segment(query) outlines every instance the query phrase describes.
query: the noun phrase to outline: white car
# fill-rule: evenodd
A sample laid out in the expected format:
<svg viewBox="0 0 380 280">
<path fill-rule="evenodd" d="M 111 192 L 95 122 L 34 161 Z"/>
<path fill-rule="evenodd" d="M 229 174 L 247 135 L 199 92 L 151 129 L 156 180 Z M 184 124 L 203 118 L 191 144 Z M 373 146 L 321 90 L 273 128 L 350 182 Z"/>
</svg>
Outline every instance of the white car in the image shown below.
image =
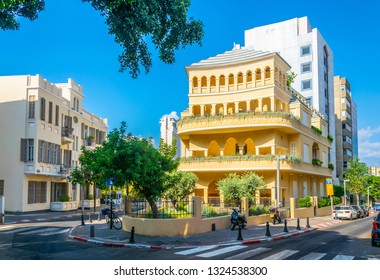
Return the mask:
<svg viewBox="0 0 380 280">
<path fill-rule="evenodd" d="M 357 217 L 357 212 L 350 206 L 336 206 L 334 210 L 333 209 L 333 214 L 332 214 L 334 219 L 350 219 L 350 220 L 358 218 Z"/>
</svg>

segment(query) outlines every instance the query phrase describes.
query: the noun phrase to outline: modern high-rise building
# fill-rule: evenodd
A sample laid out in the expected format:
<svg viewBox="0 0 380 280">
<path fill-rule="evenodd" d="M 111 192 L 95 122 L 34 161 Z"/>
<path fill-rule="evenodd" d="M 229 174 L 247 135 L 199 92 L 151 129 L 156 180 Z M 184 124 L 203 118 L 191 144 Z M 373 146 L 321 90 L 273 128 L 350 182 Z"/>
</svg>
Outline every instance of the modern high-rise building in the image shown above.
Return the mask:
<svg viewBox="0 0 380 280">
<path fill-rule="evenodd" d="M 292 198 L 297 199 L 307 195 L 320 197 L 326 195 L 326 179 L 331 177 L 332 173 L 328 160 L 328 152 L 332 144 L 328 138 L 327 123 L 322 115 L 314 108 L 295 90 L 287 86 L 286 73 L 291 67 L 277 52 L 265 52 L 235 45 L 234 49 L 190 65 L 186 69 L 189 82 L 189 107 L 181 113 L 181 119 L 177 122 L 178 132 L 182 145 L 182 158 L 178 170 L 194 172 L 199 178 L 195 191 L 195 195 L 203 197 L 204 201 L 221 198 L 221 194 L 218 189 L 218 181 L 226 177 L 228 173 L 242 174 L 251 171 L 264 178 L 265 188 L 256 192 L 256 203 L 275 205 L 279 200 L 283 206 L 288 207 Z"/>
<path fill-rule="evenodd" d="M 0 76 L 0 126 L 2 130 L 0 134 L 0 195 L 5 197 L 5 210 L 12 212 L 25 212 L 49 209 L 59 211 L 76 209 L 80 206 L 80 187 L 67 181 L 73 167 L 79 164 L 78 160 L 83 146 L 87 149 L 92 149 L 106 139 L 107 131 L 107 120 L 99 117 L 87 111 L 83 107 L 84 96 L 82 87 L 69 78 L 67 83 L 57 84 L 50 83 L 40 75 L 25 75 L 21 76 Z M 84 196 L 93 195 L 93 188 L 86 188 Z"/>
<path fill-rule="evenodd" d="M 334 97 L 334 68 L 333 53 L 323 37 L 317 28 L 312 28 L 307 16 L 288 20 L 281 22 L 253 28 L 245 31 L 245 47 L 251 46 L 257 50 L 277 52 L 288 62 L 291 67 L 291 71 L 297 75 L 294 80 L 292 87 L 305 97 L 306 101 L 317 110 L 322 113 L 328 124 L 328 132 L 333 138 L 335 134 Z M 335 165 L 335 145 L 333 145 L 329 153 L 329 161 Z M 332 175 L 335 177 L 335 170 Z"/>
<path fill-rule="evenodd" d="M 181 143 L 179 138 L 177 134 L 177 123 L 178 117 L 176 113 L 177 112 L 172 112 L 172 113 L 162 116 L 160 120 L 160 138 L 163 139 L 164 143 L 168 144 L 169 145 L 173 145 L 173 140 L 175 141 L 176 151 L 176 156 L 175 154 L 174 159 L 181 158 Z"/>
<path fill-rule="evenodd" d="M 346 78 L 338 76 L 334 76 L 334 96 L 335 94 L 334 102 L 336 121 L 335 126 L 336 132 L 335 136 L 336 154 L 336 174 L 340 181 L 343 182 L 344 174 L 348 166 L 348 162 L 357 156 L 357 123 L 356 108 L 352 96 L 350 84 Z"/>
</svg>

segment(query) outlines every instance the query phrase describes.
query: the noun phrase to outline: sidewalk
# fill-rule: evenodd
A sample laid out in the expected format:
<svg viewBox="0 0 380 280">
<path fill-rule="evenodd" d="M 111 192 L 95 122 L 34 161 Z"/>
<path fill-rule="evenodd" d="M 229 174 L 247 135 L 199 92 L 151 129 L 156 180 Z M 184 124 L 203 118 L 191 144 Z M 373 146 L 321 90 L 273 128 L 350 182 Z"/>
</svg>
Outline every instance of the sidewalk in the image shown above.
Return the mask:
<svg viewBox="0 0 380 280">
<path fill-rule="evenodd" d="M 286 229 L 284 223 L 273 225 L 272 223 L 252 226 L 249 226 L 245 229 L 241 230 L 241 236 L 239 236 L 239 230 L 232 231 L 229 229 L 218 230 L 206 233 L 189 236 L 145 236 L 140 234 L 136 228 L 133 235 L 129 232 L 109 228 L 104 220 L 100 221 L 94 220 L 92 224 L 87 222 L 84 226 L 77 226 L 71 230 L 69 237 L 74 240 L 108 246 L 117 247 L 135 247 L 157 249 L 174 249 L 191 248 L 199 246 L 215 245 L 220 246 L 225 246 L 239 244 L 250 244 L 280 240 L 307 233 L 321 228 L 325 228 L 334 226 L 343 221 L 337 220 L 332 220 L 330 215 L 325 217 L 314 217 L 309 219 L 309 224 L 307 224 L 307 219 L 299 219 L 299 223 L 296 219 L 287 219 L 287 225 Z"/>
</svg>

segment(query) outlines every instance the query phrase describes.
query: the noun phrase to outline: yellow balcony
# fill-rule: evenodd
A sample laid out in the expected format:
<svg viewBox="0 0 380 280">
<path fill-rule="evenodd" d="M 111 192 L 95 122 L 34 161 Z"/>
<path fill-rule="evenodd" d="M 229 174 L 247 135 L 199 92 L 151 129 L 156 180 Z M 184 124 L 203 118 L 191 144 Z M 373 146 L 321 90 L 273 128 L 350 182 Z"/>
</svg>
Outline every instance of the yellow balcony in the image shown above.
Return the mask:
<svg viewBox="0 0 380 280">
<path fill-rule="evenodd" d="M 271 171 L 275 172 L 277 169 L 277 161 L 275 156 L 271 155 L 247 155 L 243 156 L 231 156 L 209 157 L 196 157 L 182 158 L 179 166 L 179 170 L 193 172 L 213 172 L 217 171 L 228 172 L 251 171 Z M 288 156 L 288 158 L 280 160 L 280 168 L 281 172 L 287 171 L 288 172 L 300 174 L 310 174 L 328 177 L 332 175 L 332 171 L 329 168 L 316 166 L 310 163 L 302 162 L 299 158 L 292 156 Z"/>
</svg>

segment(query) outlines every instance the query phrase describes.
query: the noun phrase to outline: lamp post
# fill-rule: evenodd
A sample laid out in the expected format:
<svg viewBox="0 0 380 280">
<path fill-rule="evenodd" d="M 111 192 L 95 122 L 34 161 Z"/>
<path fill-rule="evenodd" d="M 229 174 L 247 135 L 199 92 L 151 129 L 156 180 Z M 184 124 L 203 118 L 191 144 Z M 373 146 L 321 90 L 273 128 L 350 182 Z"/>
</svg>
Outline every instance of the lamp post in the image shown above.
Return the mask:
<svg viewBox="0 0 380 280">
<path fill-rule="evenodd" d="M 280 206 L 280 160 L 282 159 L 286 159 L 286 155 L 278 155 L 276 156 L 277 164 L 277 172 L 276 189 L 276 193 L 277 191 L 276 198 L 276 207 L 279 208 Z"/>
<path fill-rule="evenodd" d="M 347 179 L 343 181 L 344 183 L 344 205 L 346 206 L 347 205 L 346 196 L 346 182 L 350 182 L 351 181 Z"/>
<path fill-rule="evenodd" d="M 370 207 L 369 202 L 369 189 L 373 187 L 372 186 L 368 186 L 367 189 L 367 203 L 368 205 L 366 206 Z"/>
</svg>

